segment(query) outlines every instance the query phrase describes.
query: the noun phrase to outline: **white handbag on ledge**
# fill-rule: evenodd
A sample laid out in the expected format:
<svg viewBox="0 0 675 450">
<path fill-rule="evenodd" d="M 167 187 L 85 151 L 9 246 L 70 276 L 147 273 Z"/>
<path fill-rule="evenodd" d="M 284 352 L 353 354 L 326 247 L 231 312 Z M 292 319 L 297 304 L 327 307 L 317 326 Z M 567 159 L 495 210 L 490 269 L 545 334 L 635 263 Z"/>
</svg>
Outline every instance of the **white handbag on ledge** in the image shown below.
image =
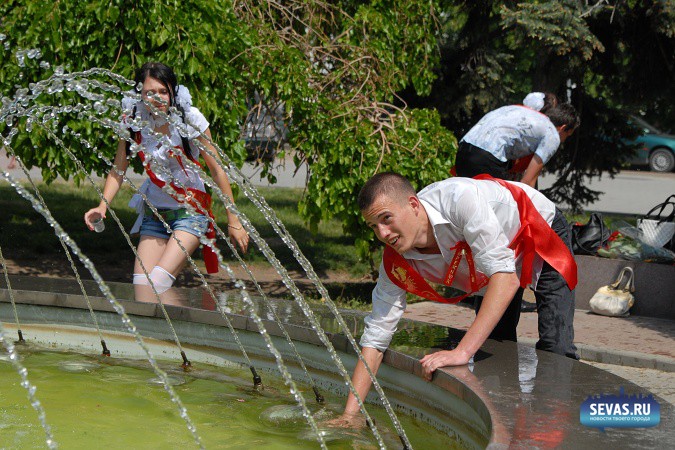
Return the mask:
<svg viewBox="0 0 675 450">
<path fill-rule="evenodd" d="M 670 199 L 675 199 L 675 193 L 667 198 L 664 202 L 654 207 L 642 218 L 637 220 L 637 227 L 641 233 L 640 239 L 652 247 L 660 248 L 669 243 L 675 234 L 675 201 Z M 670 212 L 666 211 L 670 205 Z"/>
<path fill-rule="evenodd" d="M 629 309 L 634 305 L 634 274 L 632 268 L 628 267 L 624 267 L 620 273 L 615 283 L 599 288 L 590 300 L 589 304 L 592 312 L 602 315 L 609 316 L 629 316 Z M 627 277 L 625 287 L 621 287 L 623 279 L 627 273 Z"/>
</svg>

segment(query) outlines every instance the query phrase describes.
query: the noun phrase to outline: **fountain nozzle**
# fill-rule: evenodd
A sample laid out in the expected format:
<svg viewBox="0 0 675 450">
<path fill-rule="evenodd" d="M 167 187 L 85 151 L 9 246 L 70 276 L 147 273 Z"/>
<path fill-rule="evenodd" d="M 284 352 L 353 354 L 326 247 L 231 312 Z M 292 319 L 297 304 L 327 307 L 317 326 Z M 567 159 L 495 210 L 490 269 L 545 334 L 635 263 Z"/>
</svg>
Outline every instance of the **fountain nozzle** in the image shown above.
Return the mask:
<svg viewBox="0 0 675 450">
<path fill-rule="evenodd" d="M 258 375 L 254 367 L 252 366 L 249 367 L 253 375 L 254 386 L 255 388 L 262 387 L 263 385 L 261 377 Z"/>
<path fill-rule="evenodd" d="M 409 446 L 406 442 L 406 441 L 402 435 L 399 435 L 399 437 L 403 445 L 403 450 L 411 450 Z"/>
<path fill-rule="evenodd" d="M 24 338 L 23 337 L 22 332 L 19 328 L 18 330 L 18 341 L 15 342 L 15 344 L 24 344 L 25 342 Z"/>
<path fill-rule="evenodd" d="M 180 352 L 183 360 L 183 362 L 181 365 L 181 366 L 185 372 L 192 370 L 192 366 L 190 361 L 188 360 L 184 351 L 182 351 Z"/>
<path fill-rule="evenodd" d="M 111 356 L 111 353 L 109 349 L 108 349 L 104 340 L 101 340 L 102 350 L 102 356 Z"/>
<path fill-rule="evenodd" d="M 325 398 L 321 395 L 316 386 L 312 386 L 312 388 L 315 394 L 315 396 L 317 403 L 321 404 L 325 403 Z"/>
</svg>

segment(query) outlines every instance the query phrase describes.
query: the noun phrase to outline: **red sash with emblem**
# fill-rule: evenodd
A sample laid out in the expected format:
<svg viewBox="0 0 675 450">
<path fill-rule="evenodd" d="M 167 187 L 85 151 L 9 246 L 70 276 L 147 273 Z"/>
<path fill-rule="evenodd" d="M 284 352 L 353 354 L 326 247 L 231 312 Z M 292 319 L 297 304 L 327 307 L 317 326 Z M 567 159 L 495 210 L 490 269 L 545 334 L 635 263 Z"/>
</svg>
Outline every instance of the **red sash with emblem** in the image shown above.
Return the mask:
<svg viewBox="0 0 675 450">
<path fill-rule="evenodd" d="M 483 173 L 473 178 L 481 180 L 492 180 L 509 190 L 518 206 L 521 225 L 516 235 L 509 245 L 514 251 L 516 256 L 523 254 L 520 282 L 521 287 L 525 287 L 532 281 L 533 264 L 535 253 L 541 257 L 564 277 L 570 289 L 574 289 L 577 283 L 577 266 L 572 254 L 562 240 L 542 217 L 523 189 Z M 385 247 L 383 258 L 384 269 L 391 281 L 399 287 L 418 296 L 442 303 L 456 303 L 488 284 L 488 277 L 476 271 L 469 245 L 462 241 L 449 250 L 456 250 L 443 281 L 445 285 L 451 286 L 461 257 L 466 256 L 471 285 L 471 292 L 452 298 L 446 298 L 437 293 L 421 275 L 399 254 L 389 246 Z"/>
<path fill-rule="evenodd" d="M 471 292 L 456 297 L 448 298 L 442 296 L 398 253 L 394 249 L 387 245 L 384 250 L 383 259 L 384 268 L 390 280 L 400 288 L 424 298 L 442 303 L 457 303 L 472 293 L 481 289 L 489 282 L 488 278 L 480 272 L 476 272 L 470 248 L 468 244 L 462 241 L 449 250 L 455 249 L 455 253 L 443 281 L 445 285 L 450 286 L 454 279 L 456 271 L 463 256 L 466 256 L 470 276 Z"/>
<path fill-rule="evenodd" d="M 212 219 L 215 219 L 211 210 L 212 198 L 208 193 L 194 188 L 184 188 L 177 185 L 173 182 L 169 182 L 173 191 L 169 195 L 175 200 L 180 203 L 189 205 L 196 211 L 202 214 L 207 215 Z M 209 274 L 217 273 L 219 269 L 218 259 L 216 254 L 211 246 L 204 245 L 202 251 L 206 269 Z M 161 189 L 168 183 L 162 180 L 151 170 L 150 165 L 146 163 L 146 159 L 143 151 L 139 151 L 138 154 L 149 177 L 152 183 Z M 187 175 L 180 153 L 183 153 L 194 163 L 201 169 L 202 167 L 189 153 L 189 149 L 182 149 L 178 145 L 177 148 L 182 151 L 178 153 L 170 150 L 169 155 L 175 158 L 183 170 Z M 205 237 L 215 242 L 216 234 L 213 224 L 210 220 Z M 135 132 L 135 141 L 140 145 L 142 138 L 140 132 Z"/>
</svg>

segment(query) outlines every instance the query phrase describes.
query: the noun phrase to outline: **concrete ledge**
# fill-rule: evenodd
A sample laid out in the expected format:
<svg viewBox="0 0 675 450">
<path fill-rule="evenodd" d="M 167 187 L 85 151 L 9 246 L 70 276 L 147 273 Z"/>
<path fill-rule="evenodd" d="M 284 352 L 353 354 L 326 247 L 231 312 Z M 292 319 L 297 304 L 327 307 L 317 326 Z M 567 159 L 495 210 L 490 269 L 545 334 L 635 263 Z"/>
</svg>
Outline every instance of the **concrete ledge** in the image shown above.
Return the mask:
<svg viewBox="0 0 675 450">
<path fill-rule="evenodd" d="M 640 368 L 654 369 L 666 372 L 675 372 L 675 359 L 663 356 L 635 352 L 624 350 L 608 349 L 574 342 L 576 343 L 578 356 L 583 360 L 616 365 Z M 534 348 L 538 339 L 518 337 L 518 343 L 529 346 Z"/>
<path fill-rule="evenodd" d="M 631 315 L 654 317 L 675 320 L 675 266 L 673 265 L 610 259 L 592 256 L 575 255 L 578 267 L 579 281 L 576 291 L 576 309 L 590 309 L 589 301 L 598 288 L 614 282 L 623 268 L 627 266 L 633 269 L 635 276 L 635 304 L 630 311 Z"/>
</svg>

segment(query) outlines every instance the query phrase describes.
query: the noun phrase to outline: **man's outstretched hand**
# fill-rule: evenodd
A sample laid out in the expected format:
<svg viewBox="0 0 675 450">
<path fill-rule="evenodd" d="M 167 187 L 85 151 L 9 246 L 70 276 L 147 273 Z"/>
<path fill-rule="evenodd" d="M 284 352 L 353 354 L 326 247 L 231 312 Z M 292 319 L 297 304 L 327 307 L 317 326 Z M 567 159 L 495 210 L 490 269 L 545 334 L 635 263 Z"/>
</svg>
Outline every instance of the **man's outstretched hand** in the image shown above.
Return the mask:
<svg viewBox="0 0 675 450">
<path fill-rule="evenodd" d="M 424 378 L 428 381 L 431 381 L 433 373 L 437 368 L 448 366 L 459 366 L 468 364 L 471 356 L 460 350 L 456 349 L 455 350 L 445 351 L 440 351 L 424 356 L 420 361 L 422 365 Z"/>
</svg>

